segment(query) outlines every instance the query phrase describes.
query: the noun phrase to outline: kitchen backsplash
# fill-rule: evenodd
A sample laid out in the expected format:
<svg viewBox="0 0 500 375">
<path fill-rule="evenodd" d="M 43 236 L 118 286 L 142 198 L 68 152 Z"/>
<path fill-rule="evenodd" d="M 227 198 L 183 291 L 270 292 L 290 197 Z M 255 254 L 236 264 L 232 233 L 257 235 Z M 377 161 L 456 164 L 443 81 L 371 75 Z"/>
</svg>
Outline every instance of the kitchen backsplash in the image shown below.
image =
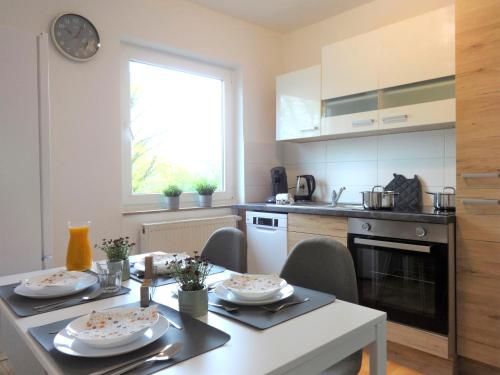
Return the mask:
<svg viewBox="0 0 500 375">
<path fill-rule="evenodd" d="M 423 191 L 439 191 L 445 186 L 456 186 L 455 129 L 440 130 L 364 137 L 305 143 L 281 143 L 281 162 L 286 167 L 289 187 L 295 186 L 296 175 L 311 174 L 315 176 L 318 185 L 313 199 L 320 201 L 330 201 L 332 188 L 338 190 L 341 185 L 347 188 L 339 201 L 344 202 L 361 202 L 361 191 L 368 190 L 375 185 L 386 185 L 393 179 L 393 173 L 403 174 L 408 178 L 418 175 L 421 181 Z M 432 205 L 431 197 L 423 193 L 424 205 Z"/>
</svg>

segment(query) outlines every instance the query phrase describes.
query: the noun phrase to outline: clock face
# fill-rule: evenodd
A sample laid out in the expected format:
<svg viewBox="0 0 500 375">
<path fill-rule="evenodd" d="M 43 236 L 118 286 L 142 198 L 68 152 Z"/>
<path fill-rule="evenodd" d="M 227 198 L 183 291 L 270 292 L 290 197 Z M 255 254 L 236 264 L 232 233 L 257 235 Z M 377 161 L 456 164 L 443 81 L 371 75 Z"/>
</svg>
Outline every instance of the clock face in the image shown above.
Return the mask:
<svg viewBox="0 0 500 375">
<path fill-rule="evenodd" d="M 98 32 L 92 23 L 82 16 L 75 14 L 64 14 L 55 19 L 51 29 L 53 41 L 60 52 L 67 57 L 79 61 L 85 61 L 91 59 L 97 52 L 100 46 L 100 40 Z"/>
</svg>

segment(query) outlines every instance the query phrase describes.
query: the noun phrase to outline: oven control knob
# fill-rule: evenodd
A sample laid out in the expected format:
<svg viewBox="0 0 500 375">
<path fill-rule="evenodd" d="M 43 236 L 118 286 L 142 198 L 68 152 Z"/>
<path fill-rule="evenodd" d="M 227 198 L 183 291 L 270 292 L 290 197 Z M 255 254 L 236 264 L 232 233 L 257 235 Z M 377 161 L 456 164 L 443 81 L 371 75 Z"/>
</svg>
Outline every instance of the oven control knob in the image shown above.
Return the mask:
<svg viewBox="0 0 500 375">
<path fill-rule="evenodd" d="M 427 234 L 427 230 L 425 228 L 421 227 L 417 227 L 416 230 L 416 236 L 420 237 L 421 238 L 425 237 Z"/>
<path fill-rule="evenodd" d="M 371 227 L 372 226 L 368 223 L 366 222 L 362 224 L 361 227 L 362 229 L 366 231 L 370 231 Z"/>
</svg>

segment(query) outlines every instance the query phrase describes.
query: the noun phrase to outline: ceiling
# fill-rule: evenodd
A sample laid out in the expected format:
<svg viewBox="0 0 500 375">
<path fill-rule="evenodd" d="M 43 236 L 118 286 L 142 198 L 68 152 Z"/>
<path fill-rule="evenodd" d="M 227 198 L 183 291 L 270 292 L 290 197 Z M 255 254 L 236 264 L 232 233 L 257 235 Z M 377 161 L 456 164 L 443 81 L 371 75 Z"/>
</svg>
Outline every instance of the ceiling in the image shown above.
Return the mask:
<svg viewBox="0 0 500 375">
<path fill-rule="evenodd" d="M 273 30 L 281 32 L 288 32 L 320 21 L 374 0 L 190 0 L 190 1 L 211 9 L 215 11 L 248 21 Z"/>
</svg>

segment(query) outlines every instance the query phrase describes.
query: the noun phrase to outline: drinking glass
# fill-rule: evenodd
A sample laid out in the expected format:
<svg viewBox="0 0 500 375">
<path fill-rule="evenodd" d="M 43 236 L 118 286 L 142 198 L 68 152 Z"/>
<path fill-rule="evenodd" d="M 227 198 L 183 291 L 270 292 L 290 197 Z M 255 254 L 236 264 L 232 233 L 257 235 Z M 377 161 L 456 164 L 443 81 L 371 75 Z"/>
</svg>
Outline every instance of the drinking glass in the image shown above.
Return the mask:
<svg viewBox="0 0 500 375">
<path fill-rule="evenodd" d="M 99 278 L 100 286 L 104 293 L 114 293 L 119 291 L 121 287 L 122 278 L 122 274 L 123 260 L 117 261 L 104 261 L 96 262 L 96 267 L 98 278 Z"/>
<path fill-rule="evenodd" d="M 90 269 L 92 265 L 92 250 L 89 239 L 89 235 L 90 221 L 84 221 L 82 222 L 68 222 L 69 238 L 67 253 L 66 264 L 67 270 L 71 270 L 84 271 Z"/>
</svg>

